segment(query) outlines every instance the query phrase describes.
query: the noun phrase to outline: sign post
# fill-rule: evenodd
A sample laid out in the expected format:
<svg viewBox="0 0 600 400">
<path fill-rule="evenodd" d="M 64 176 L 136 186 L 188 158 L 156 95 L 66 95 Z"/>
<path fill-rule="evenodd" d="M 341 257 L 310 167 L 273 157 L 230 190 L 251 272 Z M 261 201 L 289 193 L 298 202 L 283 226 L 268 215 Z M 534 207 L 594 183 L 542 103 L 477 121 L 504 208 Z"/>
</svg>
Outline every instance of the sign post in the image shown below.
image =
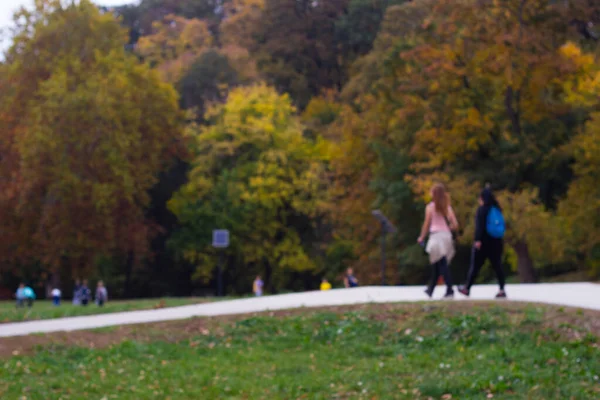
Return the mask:
<svg viewBox="0 0 600 400">
<path fill-rule="evenodd" d="M 223 295 L 223 287 L 222 274 L 224 266 L 224 249 L 228 247 L 230 243 L 229 234 L 229 230 L 213 230 L 213 247 L 219 249 L 219 260 L 217 268 L 217 296 L 220 297 Z"/>
<path fill-rule="evenodd" d="M 381 240 L 381 275 L 382 285 L 385 286 L 385 271 L 386 261 L 385 257 L 386 245 L 386 233 L 395 233 L 397 230 L 393 224 L 378 210 L 373 210 L 372 214 L 381 224 L 382 235 Z"/>
</svg>

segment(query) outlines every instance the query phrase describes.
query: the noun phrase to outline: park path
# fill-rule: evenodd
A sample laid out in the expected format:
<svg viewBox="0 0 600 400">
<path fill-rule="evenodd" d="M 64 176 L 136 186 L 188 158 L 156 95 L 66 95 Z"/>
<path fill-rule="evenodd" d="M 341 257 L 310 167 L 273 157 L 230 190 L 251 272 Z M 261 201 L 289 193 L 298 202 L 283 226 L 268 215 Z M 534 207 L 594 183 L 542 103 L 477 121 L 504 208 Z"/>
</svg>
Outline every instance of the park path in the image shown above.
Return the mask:
<svg viewBox="0 0 600 400">
<path fill-rule="evenodd" d="M 339 289 L 322 292 L 306 292 L 208 303 L 160 309 L 64 318 L 4 324 L 0 324 L 0 337 L 22 336 L 35 333 L 45 333 L 91 329 L 113 326 L 185 319 L 194 317 L 228 315 L 307 307 L 336 306 L 358 304 L 427 301 L 422 287 L 363 287 L 348 289 Z M 560 283 L 562 284 L 508 285 L 506 289 L 511 301 L 543 303 L 596 310 L 600 310 L 600 285 L 591 283 Z M 470 300 L 486 300 L 493 299 L 497 291 L 497 285 L 482 285 L 473 287 Z M 433 298 L 438 297 L 444 293 L 444 288 L 439 287 Z M 454 301 L 467 300 L 458 294 Z"/>
</svg>

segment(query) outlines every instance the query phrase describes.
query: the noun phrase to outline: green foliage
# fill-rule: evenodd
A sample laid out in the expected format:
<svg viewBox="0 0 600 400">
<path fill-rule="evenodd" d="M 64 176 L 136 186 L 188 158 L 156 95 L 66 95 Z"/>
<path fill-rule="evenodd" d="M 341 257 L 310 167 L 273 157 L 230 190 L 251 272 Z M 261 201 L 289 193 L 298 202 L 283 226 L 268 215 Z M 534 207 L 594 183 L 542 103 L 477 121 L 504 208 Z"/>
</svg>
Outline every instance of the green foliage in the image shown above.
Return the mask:
<svg viewBox="0 0 600 400">
<path fill-rule="evenodd" d="M 203 116 L 208 105 L 217 102 L 221 102 L 226 98 L 226 94 L 230 87 L 235 86 L 238 80 L 237 73 L 230 65 L 228 58 L 214 50 L 209 50 L 201 55 L 192 65 L 180 81 L 178 87 L 181 98 L 181 106 L 185 109 L 194 109 L 199 116 Z"/>
<path fill-rule="evenodd" d="M 231 230 L 232 246 L 227 250 L 229 263 L 240 264 L 256 271 L 266 272 L 270 283 L 274 281 L 277 290 L 287 283 L 282 275 L 287 271 L 310 271 L 315 269 L 314 261 L 309 257 L 311 244 L 303 241 L 305 230 L 315 229 L 310 222 L 320 217 L 324 199 L 320 179 L 327 156 L 327 145 L 319 139 L 312 141 L 305 139 L 289 98 L 264 85 L 232 90 L 226 103 L 215 107 L 206 115 L 211 124 L 203 129 L 191 128 L 189 133 L 196 146 L 196 153 L 189 176 L 189 181 L 171 201 L 170 208 L 179 218 L 182 228 L 175 239 L 181 255 L 197 266 L 196 278 L 208 281 L 216 264 L 215 251 L 209 248 L 211 231 L 218 228 Z"/>
<path fill-rule="evenodd" d="M 414 212 L 435 180 L 446 182 L 451 191 L 454 207 L 467 229 L 463 242 L 471 241 L 474 200 L 484 183 L 491 182 L 497 190 L 509 220 L 507 243 L 515 247 L 521 280 L 535 280 L 533 266 L 562 260 L 565 248 L 559 231 L 560 221 L 554 215 L 557 199 L 564 195 L 571 180 L 569 143 L 582 128 L 587 117 L 597 106 L 597 76 L 593 66 L 596 56 L 574 43 L 576 36 L 566 28 L 566 21 L 582 12 L 581 8 L 563 9 L 546 1 L 533 2 L 520 9 L 511 2 L 420 2 L 389 7 L 372 51 L 357 62 L 354 75 L 344 89 L 342 99 L 351 104 L 359 117 L 340 147 L 361 145 L 361 154 L 369 154 L 367 165 L 362 165 L 350 181 L 346 180 L 347 170 L 341 165 L 353 165 L 349 150 L 343 151 L 336 167 L 343 189 L 342 202 L 357 203 L 348 186 L 362 192 L 366 209 L 368 199 L 374 199 L 373 207 L 380 207 L 400 223 L 408 222 L 396 247 L 407 249 L 397 255 L 407 262 L 403 255 L 413 255 L 414 232 L 420 221 Z M 376 246 L 372 235 L 364 235 L 362 253 L 370 254 Z M 354 124 L 348 115 L 340 115 L 340 127 Z M 352 226 L 364 225 L 365 219 L 356 219 Z"/>
<path fill-rule="evenodd" d="M 508 221 L 509 258 L 523 281 L 535 281 L 535 268 L 600 270 L 596 147 L 600 88 L 598 33 L 600 5 L 586 1 L 368 0 L 144 0 L 135 5 L 99 9 L 88 0 L 68 4 L 55 0 L 38 0 L 32 9 L 18 11 L 12 45 L 0 67 L 0 221 L 0 257 L 9 280 L 24 276 L 43 286 L 45 280 L 71 277 L 73 269 L 93 276 L 110 275 L 118 294 L 188 292 L 212 283 L 217 254 L 210 246 L 212 228 L 230 228 L 234 242 L 225 255 L 227 287 L 245 293 L 255 273 L 265 274 L 271 290 L 315 288 L 321 275 L 334 279 L 344 267 L 354 265 L 362 283 L 375 282 L 379 274 L 379 229 L 370 212 L 378 207 L 401 229 L 388 237 L 390 280 L 416 284 L 427 261 L 415 241 L 432 182 L 445 181 L 464 233 L 460 240 L 458 265 L 471 244 L 476 194 L 489 181 L 499 197 Z M 188 112 L 187 138 L 181 136 L 181 108 Z"/>
<path fill-rule="evenodd" d="M 89 272 L 97 256 L 131 254 L 138 262 L 148 255 L 148 243 L 152 233 L 152 223 L 146 220 L 144 212 L 149 203 L 148 190 L 156 183 L 158 174 L 171 160 L 178 150 L 180 135 L 180 117 L 175 92 L 172 87 L 160 82 L 157 75 L 125 52 L 123 31 L 111 14 L 103 15 L 88 0 L 64 7 L 53 1 L 39 2 L 34 13 L 23 11 L 20 15 L 25 22 L 17 32 L 7 58 L 7 76 L 10 86 L 1 99 L 3 112 L 0 124 L 16 160 L 14 167 L 14 197 L 3 204 L 14 216 L 13 221 L 27 231 L 28 237 L 15 245 L 25 247 L 24 262 L 40 261 L 45 265 L 56 268 L 66 264 L 78 270 L 84 269 Z"/>
<path fill-rule="evenodd" d="M 351 63 L 357 57 L 368 53 L 371 49 L 374 41 L 379 31 L 380 25 L 388 7 L 408 2 L 405 0 L 350 0 L 347 7 L 347 11 L 339 17 L 335 24 L 336 38 L 342 46 L 343 53 L 347 59 L 346 63 Z"/>
<path fill-rule="evenodd" d="M 296 104 L 302 109 L 307 105 L 312 96 L 320 94 L 321 89 L 338 88 L 343 84 L 344 72 L 336 53 L 336 38 L 335 27 L 336 19 L 343 14 L 349 0 L 332 0 L 325 2 L 314 2 L 307 0 L 265 0 L 259 25 L 253 27 L 249 51 L 256 54 L 259 69 L 267 81 L 282 92 L 289 93 Z"/>
<path fill-rule="evenodd" d="M 570 187 L 567 195 L 560 205 L 559 212 L 565 223 L 565 229 L 563 233 L 565 237 L 566 247 L 571 249 L 577 254 L 583 254 L 587 259 L 588 267 L 597 276 L 600 272 L 600 238 L 598 234 L 600 227 L 600 194 L 598 172 L 600 165 L 600 115 L 595 113 L 587 124 L 584 132 L 575 138 L 574 142 L 576 161 L 574 168 L 576 177 Z"/>
</svg>

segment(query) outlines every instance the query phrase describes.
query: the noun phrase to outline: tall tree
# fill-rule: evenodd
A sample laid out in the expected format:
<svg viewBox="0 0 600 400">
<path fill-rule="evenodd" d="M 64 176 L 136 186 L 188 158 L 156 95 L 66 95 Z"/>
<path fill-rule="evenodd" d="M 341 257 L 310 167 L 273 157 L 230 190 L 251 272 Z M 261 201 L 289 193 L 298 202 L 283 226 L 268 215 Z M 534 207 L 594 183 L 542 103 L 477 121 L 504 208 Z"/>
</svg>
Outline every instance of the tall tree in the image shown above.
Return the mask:
<svg viewBox="0 0 600 400">
<path fill-rule="evenodd" d="M 421 117 L 420 110 L 415 105 L 406 102 L 397 89 L 406 77 L 401 71 L 404 61 L 398 57 L 399 50 L 414 47 L 414 35 L 420 30 L 421 24 L 427 14 L 428 4 L 407 3 L 388 8 L 373 50 L 358 61 L 352 77 L 342 92 L 337 105 L 327 98 L 316 98 L 308 105 L 306 113 L 324 117 L 310 119 L 312 128 L 325 135 L 336 145 L 332 158 L 331 213 L 334 224 L 334 235 L 336 239 L 331 248 L 332 253 L 339 246 L 352 248 L 354 257 L 346 257 L 346 262 L 355 265 L 362 282 L 378 282 L 380 249 L 379 227 L 371 212 L 375 208 L 381 209 L 390 219 L 401 227 L 397 235 L 389 238 L 393 256 L 388 258 L 388 281 L 407 281 L 414 278 L 415 265 L 423 265 L 425 261 L 415 243 L 421 216 L 419 202 L 415 202 L 416 195 L 406 178 L 412 163 L 411 150 L 415 125 L 404 120 L 417 120 Z M 332 111 L 318 113 L 318 109 Z"/>
<path fill-rule="evenodd" d="M 2 212 L 12 212 L 15 226 L 3 231 L 4 254 L 10 254 L 16 246 L 26 250 L 21 253 L 26 261 L 39 261 L 55 270 L 65 264 L 77 271 L 89 271 L 99 256 L 111 256 L 128 261 L 128 268 L 148 256 L 148 244 L 153 228 L 143 214 L 149 200 L 147 191 L 156 183 L 159 172 L 165 168 L 179 150 L 181 138 L 176 92 L 160 81 L 157 75 L 125 52 L 126 34 L 111 14 L 102 15 L 89 0 L 64 6 L 59 1 L 40 0 L 33 11 L 22 10 L 16 17 L 20 23 L 7 57 L 6 74 L 6 90 L 0 100 L 2 112 L 0 119 L 3 141 L 13 161 L 2 164 L 1 173 L 10 177 L 9 189 L 1 204 Z M 15 243 L 9 236 L 23 231 L 20 243 Z"/>
<path fill-rule="evenodd" d="M 544 0 L 529 1 L 515 0 L 503 2 L 438 2 L 428 20 L 429 32 L 423 37 L 424 42 L 411 51 L 400 55 L 408 62 L 411 72 L 400 90 L 423 108 L 423 117 L 413 149 L 417 162 L 413 165 L 420 176 L 437 171 L 445 171 L 452 177 L 462 175 L 473 181 L 494 183 L 497 188 L 517 195 L 525 185 L 532 185 L 540 189 L 540 198 L 546 207 L 554 207 L 557 197 L 565 192 L 570 177 L 569 158 L 559 150 L 581 126 L 589 109 L 571 106 L 567 101 L 563 83 L 578 75 L 578 66 L 564 54 L 564 44 L 574 33 L 569 30 L 569 21 L 582 11 L 566 7 L 562 4 Z M 531 243 L 527 233 L 507 237 L 519 258 L 519 273 L 522 280 L 528 282 L 536 280 L 530 249 Z"/>
<path fill-rule="evenodd" d="M 154 23 L 164 21 L 167 16 L 174 15 L 188 19 L 198 19 L 206 21 L 212 33 L 216 33 L 219 24 L 224 14 L 224 7 L 231 0 L 143 0 L 138 3 L 140 4 L 115 7 L 114 10 L 117 14 L 123 16 L 125 25 L 138 35 L 149 35 L 154 33 Z"/>
<path fill-rule="evenodd" d="M 256 58 L 260 72 L 264 78 L 281 92 L 289 93 L 296 104 L 302 108 L 306 106 L 313 95 L 319 94 L 322 89 L 333 88 L 340 88 L 343 82 L 343 75 L 342 67 L 338 58 L 335 34 L 335 21 L 344 11 L 348 0 L 333 0 L 324 2 L 287 0 L 280 1 L 272 0 L 257 1 L 253 0 L 243 0 L 235 2 L 231 12 L 236 22 L 225 23 L 224 28 L 229 43 L 235 42 L 249 50 Z"/>
<path fill-rule="evenodd" d="M 594 107 L 596 111 L 592 114 L 585 127 L 572 141 L 567 147 L 568 151 L 575 157 L 574 172 L 576 177 L 569 187 L 567 195 L 559 205 L 559 215 L 564 224 L 563 237 L 563 245 L 570 259 L 578 263 L 584 263 L 596 277 L 600 272 L 600 233 L 599 205 L 600 193 L 598 189 L 600 182 L 598 173 L 600 166 L 600 105 L 598 101 L 600 90 L 600 67 L 598 55 L 587 54 L 573 44 L 563 47 L 563 53 L 579 66 L 579 75 L 564 84 L 568 100 L 571 104 L 586 108 Z"/>
<path fill-rule="evenodd" d="M 575 256 L 582 255 L 592 273 L 597 277 L 600 272 L 600 189 L 600 181 L 598 174 L 600 167 L 600 114 L 594 114 L 593 119 L 588 124 L 584 133 L 577 137 L 574 143 L 577 160 L 575 166 L 576 179 L 571 185 L 567 196 L 560 204 L 560 214 L 566 222 L 565 238 L 569 249 L 573 251 Z M 575 257 L 576 262 L 581 261 L 580 257 Z"/>
<path fill-rule="evenodd" d="M 408 2 L 407 0 L 350 0 L 344 13 L 339 16 L 335 23 L 335 30 L 336 40 L 338 44 L 337 52 L 344 58 L 343 63 L 348 67 L 359 57 L 365 55 L 371 50 L 388 7 L 402 4 Z"/>
<path fill-rule="evenodd" d="M 276 290 L 288 286 L 292 273 L 314 271 L 316 267 L 312 256 L 311 241 L 306 240 L 314 229 L 313 224 L 323 213 L 323 192 L 321 182 L 323 163 L 327 156 L 327 146 L 320 140 L 310 141 L 303 137 L 301 127 L 287 95 L 278 95 L 272 88 L 261 85 L 232 91 L 226 103 L 213 109 L 206 118 L 213 123 L 206 128 L 189 130 L 197 150 L 189 176 L 189 181 L 171 201 L 170 206 L 181 222 L 183 228 L 173 240 L 182 255 L 197 266 L 197 279 L 209 282 L 217 262 L 216 252 L 209 246 L 212 229 L 225 228 L 231 231 L 232 245 L 228 252 L 228 273 L 238 278 L 237 282 L 250 284 L 248 273 L 242 274 L 240 270 L 253 271 L 266 274 L 267 286 Z"/>
<path fill-rule="evenodd" d="M 214 50 L 208 50 L 199 57 L 185 74 L 178 84 L 178 89 L 181 96 L 181 104 L 184 109 L 194 109 L 199 116 L 204 116 L 206 109 L 211 103 L 224 101 L 227 95 L 228 90 L 236 85 L 238 81 L 238 75 L 235 69 L 231 66 L 227 57 Z"/>
<path fill-rule="evenodd" d="M 171 83 L 177 83 L 193 63 L 203 52 L 211 47 L 213 43 L 213 38 L 205 22 L 197 19 L 188 19 L 174 15 L 167 15 L 164 20 L 153 24 L 153 34 L 141 38 L 138 45 L 138 52 L 146 61 L 159 70 L 164 80 Z"/>
</svg>

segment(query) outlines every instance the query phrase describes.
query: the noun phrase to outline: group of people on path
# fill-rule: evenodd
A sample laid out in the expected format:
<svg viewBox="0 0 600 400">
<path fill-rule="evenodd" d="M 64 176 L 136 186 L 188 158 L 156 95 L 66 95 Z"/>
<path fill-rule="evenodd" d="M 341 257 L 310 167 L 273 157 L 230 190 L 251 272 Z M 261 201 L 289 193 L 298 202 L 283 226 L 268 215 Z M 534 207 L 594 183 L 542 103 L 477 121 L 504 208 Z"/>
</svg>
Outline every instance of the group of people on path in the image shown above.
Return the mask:
<svg viewBox="0 0 600 400">
<path fill-rule="evenodd" d="M 432 201 L 426 206 L 425 217 L 420 236 L 417 240 L 424 248 L 429 257 L 432 268 L 432 276 L 425 293 L 431 298 L 439 278 L 442 275 L 447 287 L 444 298 L 450 298 L 454 296 L 453 281 L 449 265 L 455 253 L 454 239 L 459 229 L 459 224 L 450 203 L 450 198 L 443 184 L 435 184 L 431 190 Z M 475 218 L 475 233 L 471 256 L 471 262 L 467 277 L 466 284 L 458 286 L 458 292 L 468 297 L 473 285 L 485 261 L 489 260 L 496 273 L 500 289 L 496 297 L 505 299 L 505 276 L 502 266 L 503 240 L 505 229 L 505 224 L 502 209 L 490 188 L 486 187 L 480 194 L 478 199 L 479 205 Z"/>
<path fill-rule="evenodd" d="M 36 295 L 33 289 L 23 283 L 21 283 L 18 288 L 15 295 L 16 301 L 16 307 L 19 308 L 23 307 L 26 305 L 31 308 L 36 298 Z"/>
<path fill-rule="evenodd" d="M 87 306 L 92 300 L 92 294 L 90 289 L 89 289 L 87 280 L 82 281 L 77 280 L 74 287 L 73 298 L 73 304 Z M 34 290 L 31 287 L 21 283 L 15 294 L 16 302 L 16 306 L 20 308 L 25 306 L 32 307 L 36 297 Z M 102 281 L 99 281 L 96 288 L 95 299 L 97 305 L 101 307 L 107 302 L 108 298 L 107 290 Z M 62 291 L 56 286 L 51 292 L 52 302 L 54 306 L 61 306 Z"/>
<path fill-rule="evenodd" d="M 348 268 L 343 280 L 345 288 L 358 287 L 358 280 L 355 276 L 352 268 Z M 253 282 L 253 291 L 254 295 L 258 297 L 263 295 L 263 291 L 264 283 L 260 275 L 258 275 Z M 321 291 L 331 290 L 332 286 L 330 282 L 326 278 L 322 278 L 320 286 Z"/>
<path fill-rule="evenodd" d="M 358 287 L 358 280 L 354 274 L 353 268 L 348 268 L 343 278 L 344 287 L 349 288 Z M 323 278 L 320 287 L 320 291 L 324 291 L 332 289 L 331 283 L 325 278 Z"/>
<path fill-rule="evenodd" d="M 87 306 L 92 300 L 92 294 L 91 289 L 89 289 L 87 280 L 83 280 L 83 284 L 81 281 L 77 280 L 75 283 L 73 294 L 73 304 L 78 305 Z M 95 296 L 95 300 L 97 305 L 101 307 L 107 302 L 108 298 L 107 290 L 102 280 L 98 281 Z"/>
<path fill-rule="evenodd" d="M 435 184 L 430 193 L 432 200 L 426 207 L 425 216 L 420 235 L 417 240 L 428 255 L 432 270 L 431 279 L 425 292 L 431 298 L 441 275 L 447 287 L 444 298 L 454 298 L 454 285 L 449 265 L 455 254 L 455 239 L 459 230 L 459 224 L 450 202 L 449 194 L 443 184 Z M 490 188 L 486 187 L 481 192 L 478 199 L 479 206 L 475 216 L 475 231 L 469 270 L 465 284 L 457 286 L 458 292 L 468 297 L 473 286 L 485 261 L 489 260 L 497 276 L 499 288 L 496 298 L 505 298 L 505 276 L 502 265 L 502 259 L 504 243 L 505 223 L 501 207 Z M 358 283 L 352 268 L 348 268 L 344 277 L 344 286 L 348 288 L 357 287 Z M 263 295 L 263 282 L 259 275 L 253 283 L 253 291 L 257 297 Z M 320 290 L 330 290 L 332 286 L 325 277 L 320 284 Z"/>
</svg>

